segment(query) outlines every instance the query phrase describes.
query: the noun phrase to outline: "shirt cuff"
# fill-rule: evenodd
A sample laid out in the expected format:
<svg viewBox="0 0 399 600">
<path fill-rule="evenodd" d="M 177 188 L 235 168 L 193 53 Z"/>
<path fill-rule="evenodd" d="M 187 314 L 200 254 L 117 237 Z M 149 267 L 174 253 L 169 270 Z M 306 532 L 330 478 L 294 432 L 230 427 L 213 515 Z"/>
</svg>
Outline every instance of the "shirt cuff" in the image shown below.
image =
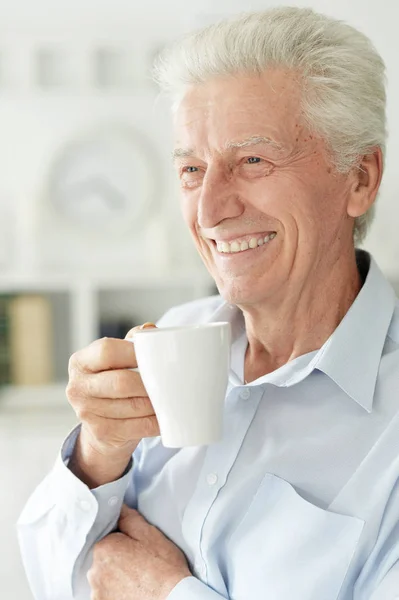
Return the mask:
<svg viewBox="0 0 399 600">
<path fill-rule="evenodd" d="M 71 431 L 66 439 L 59 454 L 52 470 L 38 487 L 28 502 L 19 520 L 19 524 L 27 524 L 35 522 L 55 506 L 63 509 L 70 519 L 78 521 L 86 514 L 86 519 L 91 520 L 91 526 L 96 521 L 97 534 L 114 529 L 120 513 L 126 491 L 132 478 L 133 460 L 131 459 L 122 477 L 115 481 L 92 490 L 69 470 L 67 465 L 72 454 L 80 429 L 80 424 Z"/>
<path fill-rule="evenodd" d="M 199 580 L 191 576 L 183 579 L 176 585 L 166 599 L 167 600 L 218 600 L 225 599 L 225 597 L 219 594 Z"/>
<path fill-rule="evenodd" d="M 68 466 L 69 461 L 71 457 L 76 444 L 77 439 L 81 429 L 81 425 L 80 423 L 74 427 L 65 440 L 62 446 L 60 454 L 61 454 L 61 458 L 65 465 Z"/>
<path fill-rule="evenodd" d="M 71 432 L 63 444 L 59 458 L 55 468 L 59 484 L 56 488 L 60 491 L 56 502 L 69 511 L 72 503 L 77 502 L 81 507 L 85 507 L 88 512 L 96 508 L 96 519 L 98 523 L 109 523 L 114 521 L 119 516 L 123 502 L 124 497 L 132 475 L 133 465 L 132 457 L 122 476 L 117 480 L 90 490 L 89 487 L 76 477 L 67 466 L 74 449 L 81 426 L 79 423 Z"/>
</svg>

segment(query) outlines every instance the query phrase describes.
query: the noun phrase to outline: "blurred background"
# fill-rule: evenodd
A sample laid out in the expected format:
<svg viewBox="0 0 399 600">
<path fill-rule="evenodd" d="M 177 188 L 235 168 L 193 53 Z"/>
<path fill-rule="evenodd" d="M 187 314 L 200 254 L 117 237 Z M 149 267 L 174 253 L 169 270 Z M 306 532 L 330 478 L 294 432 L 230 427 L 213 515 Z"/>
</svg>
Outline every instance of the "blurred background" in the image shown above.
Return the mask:
<svg viewBox="0 0 399 600">
<path fill-rule="evenodd" d="M 122 337 L 134 325 L 160 317 L 170 306 L 214 293 L 216 289 L 197 257 L 179 213 L 177 186 L 170 159 L 172 140 L 169 107 L 150 79 L 150 67 L 159 50 L 180 34 L 234 13 L 278 5 L 271 1 L 225 0 L 188 3 L 181 0 L 135 2 L 131 0 L 3 0 L 0 5 L 0 483 L 0 583 L 5 599 L 32 600 L 21 566 L 14 528 L 19 513 L 37 483 L 52 466 L 62 441 L 76 422 L 65 396 L 69 355 L 101 336 Z M 311 6 L 323 12 L 344 19 L 369 35 L 387 63 L 389 141 L 386 169 L 375 221 L 365 245 L 397 289 L 399 281 L 399 208 L 397 203 L 399 143 L 399 72 L 397 68 L 399 4 L 396 0 L 310 0 L 306 2 L 290 1 L 290 5 Z"/>
</svg>

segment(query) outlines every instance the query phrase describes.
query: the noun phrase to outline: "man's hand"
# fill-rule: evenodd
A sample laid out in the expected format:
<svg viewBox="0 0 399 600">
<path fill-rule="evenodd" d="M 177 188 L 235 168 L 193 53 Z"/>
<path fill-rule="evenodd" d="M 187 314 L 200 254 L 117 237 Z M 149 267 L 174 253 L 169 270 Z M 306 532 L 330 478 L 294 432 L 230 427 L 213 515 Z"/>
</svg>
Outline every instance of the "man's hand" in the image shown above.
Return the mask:
<svg viewBox="0 0 399 600">
<path fill-rule="evenodd" d="M 118 479 L 125 470 L 135 449 L 143 437 L 151 437 L 160 435 L 158 422 L 154 410 L 139 373 L 131 370 L 137 366 L 133 343 L 125 340 L 105 338 L 94 342 L 71 357 L 69 365 L 69 381 L 66 392 L 69 401 L 82 424 L 80 433 L 68 468 L 91 489 Z M 131 337 L 140 326 L 129 331 L 126 337 Z M 147 322 L 141 327 L 156 326 Z"/>
<path fill-rule="evenodd" d="M 180 549 L 167 538 L 163 534 L 160 530 L 150 524 L 136 511 L 123 506 L 119 523 L 119 529 L 121 533 L 114 533 L 109 535 L 95 545 L 93 555 L 93 564 L 88 574 L 88 580 L 92 590 L 91 600 L 165 600 L 176 585 L 186 577 L 191 576 L 185 556 Z"/>
</svg>

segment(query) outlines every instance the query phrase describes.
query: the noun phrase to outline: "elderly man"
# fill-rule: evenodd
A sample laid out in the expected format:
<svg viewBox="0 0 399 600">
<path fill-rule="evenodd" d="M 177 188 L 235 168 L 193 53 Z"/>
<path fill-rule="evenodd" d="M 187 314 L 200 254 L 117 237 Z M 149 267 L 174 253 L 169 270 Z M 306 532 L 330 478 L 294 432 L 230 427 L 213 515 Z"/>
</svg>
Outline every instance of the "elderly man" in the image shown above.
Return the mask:
<svg viewBox="0 0 399 600">
<path fill-rule="evenodd" d="M 366 235 L 382 176 L 385 134 L 384 64 L 367 37 L 345 24 L 304 9 L 283 8 L 236 18 L 191 35 L 168 50 L 156 68 L 157 80 L 172 95 L 176 138 L 174 160 L 181 187 L 182 212 L 197 248 L 221 294 L 170 310 L 158 326 L 228 320 L 232 323 L 232 371 L 225 404 L 225 438 L 218 444 L 180 449 L 164 449 L 152 406 L 137 372 L 133 344 L 125 340 L 101 339 L 71 358 L 68 397 L 82 424 L 70 435 L 52 472 L 33 494 L 19 520 L 19 533 L 25 567 L 37 600 L 89 599 L 98 600 L 392 600 L 399 597 L 399 308 L 393 291 L 370 254 L 354 248 Z"/>
</svg>

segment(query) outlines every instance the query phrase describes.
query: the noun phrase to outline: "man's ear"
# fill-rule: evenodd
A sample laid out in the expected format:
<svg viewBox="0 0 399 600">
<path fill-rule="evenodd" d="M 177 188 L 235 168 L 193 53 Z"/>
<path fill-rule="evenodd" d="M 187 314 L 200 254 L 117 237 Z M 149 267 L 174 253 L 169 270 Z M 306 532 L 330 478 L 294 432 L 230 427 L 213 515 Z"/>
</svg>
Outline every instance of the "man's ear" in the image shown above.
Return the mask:
<svg viewBox="0 0 399 600">
<path fill-rule="evenodd" d="M 348 203 L 347 210 L 349 216 L 355 218 L 365 214 L 375 201 L 381 181 L 383 172 L 383 160 L 381 148 L 377 147 L 373 153 L 363 156 L 359 164 L 356 168 L 353 184 Z"/>
</svg>

